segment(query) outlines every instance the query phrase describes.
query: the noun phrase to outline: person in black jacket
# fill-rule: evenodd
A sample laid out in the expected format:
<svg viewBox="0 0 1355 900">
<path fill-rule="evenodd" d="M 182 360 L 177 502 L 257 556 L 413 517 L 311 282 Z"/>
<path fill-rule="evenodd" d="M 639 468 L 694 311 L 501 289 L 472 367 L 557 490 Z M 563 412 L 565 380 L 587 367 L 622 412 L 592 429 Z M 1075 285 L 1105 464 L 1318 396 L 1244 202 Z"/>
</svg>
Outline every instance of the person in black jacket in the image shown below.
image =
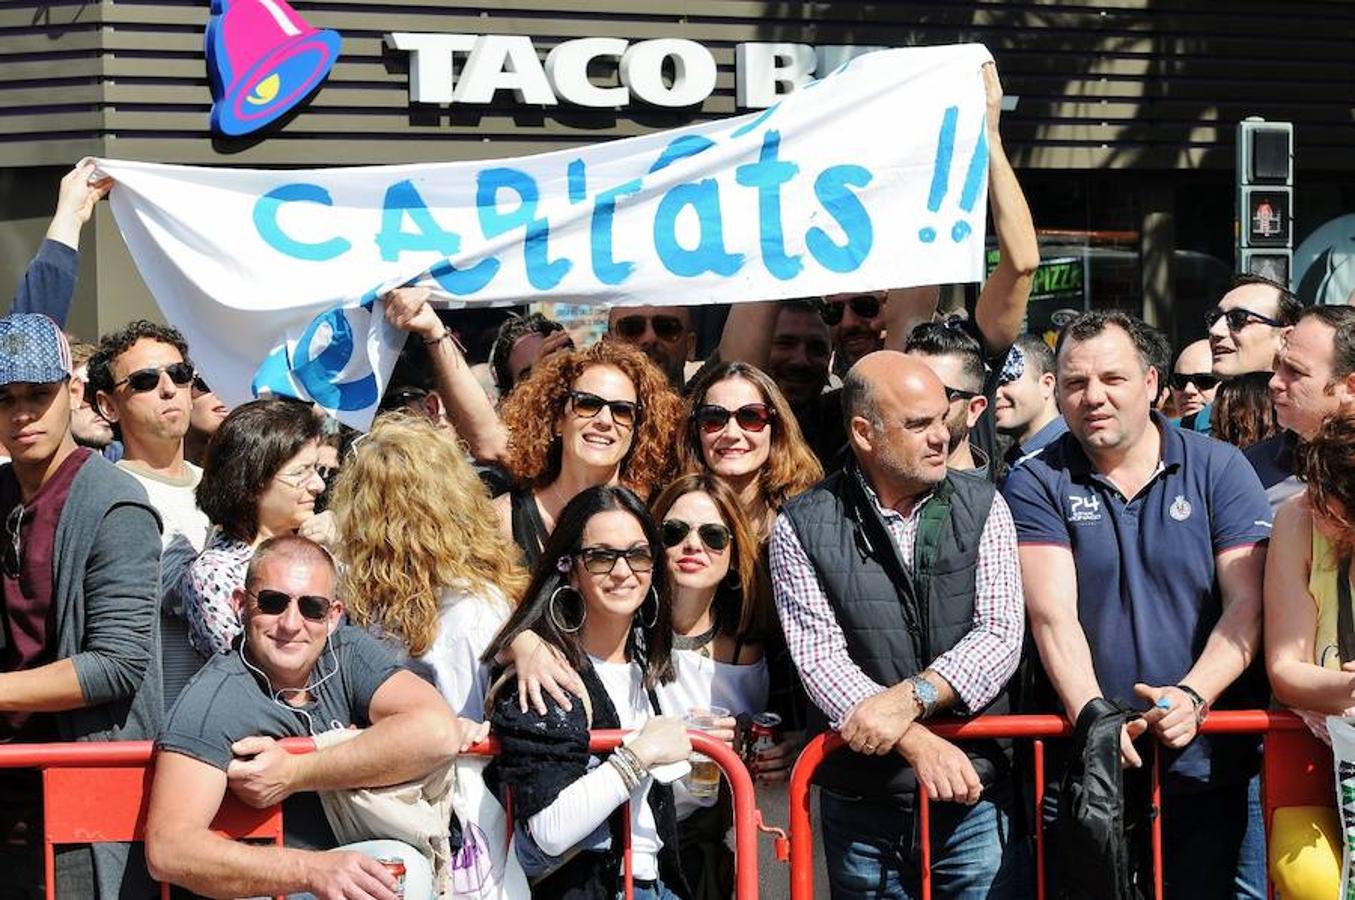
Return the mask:
<svg viewBox="0 0 1355 900">
<path fill-rule="evenodd" d="M 519 834 L 518 853 L 537 898 L 615 898 L 621 884 L 621 806 L 629 800 L 636 900 L 671 900 L 690 896 L 680 869 L 672 791 L 658 767 L 687 760 L 692 747 L 679 718 L 659 716 L 653 688 L 673 679 L 668 579 L 658 530 L 641 501 L 629 489 L 599 485 L 580 492 L 565 506 L 545 546 L 525 597 L 483 657 L 489 662 L 509 647 L 515 637 L 529 630 L 563 655 L 584 682 L 586 698 L 562 706 L 548 693 L 545 714 L 520 706 L 514 675 L 495 687 L 490 705 L 491 724 L 502 745 L 499 766 L 503 783 L 511 790 Z M 589 729 L 622 728 L 633 731 L 630 741 L 609 754 L 589 753 Z"/>
</svg>

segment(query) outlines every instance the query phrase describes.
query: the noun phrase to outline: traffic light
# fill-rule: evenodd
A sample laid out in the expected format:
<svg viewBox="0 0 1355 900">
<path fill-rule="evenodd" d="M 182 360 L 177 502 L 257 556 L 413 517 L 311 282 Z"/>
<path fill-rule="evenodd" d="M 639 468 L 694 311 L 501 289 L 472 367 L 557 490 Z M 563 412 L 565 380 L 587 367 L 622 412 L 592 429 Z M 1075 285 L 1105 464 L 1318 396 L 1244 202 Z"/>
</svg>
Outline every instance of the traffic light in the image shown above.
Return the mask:
<svg viewBox="0 0 1355 900">
<path fill-rule="evenodd" d="M 1237 124 L 1237 268 L 1240 273 L 1261 275 L 1286 285 L 1290 284 L 1293 231 L 1293 127 L 1291 123 L 1268 122 L 1257 117 L 1251 117 Z"/>
</svg>

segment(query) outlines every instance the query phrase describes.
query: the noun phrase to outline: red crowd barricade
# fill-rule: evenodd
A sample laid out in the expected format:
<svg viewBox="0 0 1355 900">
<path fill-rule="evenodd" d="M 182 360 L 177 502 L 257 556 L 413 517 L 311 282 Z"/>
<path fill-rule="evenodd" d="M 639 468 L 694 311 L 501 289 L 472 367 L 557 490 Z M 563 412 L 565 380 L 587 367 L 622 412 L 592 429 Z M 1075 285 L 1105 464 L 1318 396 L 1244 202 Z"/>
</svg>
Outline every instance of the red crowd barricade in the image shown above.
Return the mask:
<svg viewBox="0 0 1355 900">
<path fill-rule="evenodd" d="M 54 850 L 60 844 L 143 841 L 150 794 L 154 748 L 150 741 L 129 742 L 86 742 L 0 745 L 0 768 L 31 768 L 42 772 L 44 799 L 44 855 L 48 899 L 55 895 Z M 736 871 L 735 900 L 755 900 L 758 896 L 757 833 L 766 828 L 756 807 L 752 779 L 739 756 L 726 744 L 702 732 L 690 732 L 693 749 L 711 758 L 722 770 L 731 788 L 735 834 Z M 280 845 L 283 839 L 282 808 L 254 809 L 227 792 L 212 828 L 230 839 L 268 839 Z M 624 890 L 627 900 L 634 896 L 628 813 L 623 834 Z M 619 730 L 599 730 L 591 733 L 590 748 L 598 752 L 615 748 L 626 734 Z M 313 752 L 314 744 L 308 739 L 290 739 L 280 742 L 292 753 Z M 469 755 L 496 755 L 500 748 L 493 738 L 469 748 Z M 162 885 L 162 897 L 168 897 L 168 886 Z M 513 826 L 510 808 L 508 819 L 510 832 Z"/>
<path fill-rule="evenodd" d="M 1262 778 L 1264 820 L 1268 833 L 1273 813 L 1279 807 L 1302 805 L 1335 805 L 1331 751 L 1312 736 L 1297 715 L 1281 711 L 1214 711 L 1200 730 L 1210 734 L 1264 734 Z M 1032 740 L 1033 758 L 1037 898 L 1046 898 L 1046 874 L 1042 812 L 1045 780 L 1045 739 L 1071 737 L 1072 728 L 1064 718 L 1051 715 L 1013 715 L 930 722 L 926 726 L 940 736 L 953 741 L 1003 738 Z M 835 732 L 812 739 L 800 756 L 792 773 L 790 793 L 790 826 L 791 900 L 813 900 L 813 840 L 809 810 L 809 788 L 816 769 L 827 756 L 846 744 Z M 1155 749 L 1151 763 L 1152 844 L 1155 898 L 1162 900 L 1162 816 L 1159 756 Z M 919 790 L 920 858 L 920 893 L 923 900 L 931 899 L 930 800 Z"/>
</svg>

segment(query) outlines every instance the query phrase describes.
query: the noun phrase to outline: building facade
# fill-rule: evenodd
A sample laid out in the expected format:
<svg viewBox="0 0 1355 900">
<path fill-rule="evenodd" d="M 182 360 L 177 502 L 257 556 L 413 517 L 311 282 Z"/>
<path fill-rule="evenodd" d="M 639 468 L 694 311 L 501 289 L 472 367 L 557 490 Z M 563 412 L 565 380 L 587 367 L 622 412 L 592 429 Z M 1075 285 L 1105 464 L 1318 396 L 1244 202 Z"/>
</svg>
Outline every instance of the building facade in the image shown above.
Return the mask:
<svg viewBox="0 0 1355 900">
<path fill-rule="evenodd" d="M 214 166 L 303 167 L 405 163 L 507 157 L 570 147 L 731 115 L 765 101 L 769 64 L 783 72 L 820 73 L 854 48 L 980 41 L 992 50 L 1014 107 L 1004 114 L 1004 142 L 1025 185 L 1050 265 L 1046 306 L 1117 305 L 1141 312 L 1182 343 L 1204 333 L 1200 313 L 1216 299 L 1234 264 L 1234 135 L 1237 122 L 1248 115 L 1295 123 L 1295 240 L 1355 205 L 1355 53 L 1355 4 L 1346 0 L 1079 0 L 951 0 L 947 2 L 773 2 L 766 0 L 484 0 L 474 5 L 436 0 L 294 0 L 295 14 L 311 28 L 337 31 L 343 43 L 328 78 L 282 118 L 252 136 L 232 137 L 213 130 L 211 77 L 203 40 L 212 9 L 209 0 L 58 2 L 0 5 L 0 283 L 13 285 L 41 238 L 60 176 L 83 155 Z M 84 239 L 80 288 L 70 327 L 86 337 L 154 310 L 105 206 Z M 713 85 L 699 85 L 700 54 L 688 60 L 661 41 L 694 41 L 714 62 Z M 266 48 L 291 33 L 271 0 L 216 0 L 219 8 L 255 3 L 276 22 L 280 36 L 255 35 Z M 524 35 L 547 78 L 521 62 Z M 489 91 L 516 67 L 520 89 Z M 279 88 L 265 81 L 253 87 L 256 100 Z M 770 56 L 765 44 L 789 44 Z"/>
</svg>

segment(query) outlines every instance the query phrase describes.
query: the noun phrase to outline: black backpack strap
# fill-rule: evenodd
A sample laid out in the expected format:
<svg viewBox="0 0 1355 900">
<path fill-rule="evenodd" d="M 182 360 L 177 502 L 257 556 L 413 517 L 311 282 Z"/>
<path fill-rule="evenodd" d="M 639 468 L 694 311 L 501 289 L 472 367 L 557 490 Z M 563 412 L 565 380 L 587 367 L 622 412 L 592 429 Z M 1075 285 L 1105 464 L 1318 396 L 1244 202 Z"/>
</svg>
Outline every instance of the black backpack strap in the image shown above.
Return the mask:
<svg viewBox="0 0 1355 900">
<path fill-rule="evenodd" d="M 1352 608 L 1352 594 L 1350 582 L 1350 557 L 1343 555 L 1339 558 L 1336 575 L 1338 604 L 1337 627 L 1338 649 L 1342 664 L 1355 660 L 1355 612 Z"/>
</svg>

